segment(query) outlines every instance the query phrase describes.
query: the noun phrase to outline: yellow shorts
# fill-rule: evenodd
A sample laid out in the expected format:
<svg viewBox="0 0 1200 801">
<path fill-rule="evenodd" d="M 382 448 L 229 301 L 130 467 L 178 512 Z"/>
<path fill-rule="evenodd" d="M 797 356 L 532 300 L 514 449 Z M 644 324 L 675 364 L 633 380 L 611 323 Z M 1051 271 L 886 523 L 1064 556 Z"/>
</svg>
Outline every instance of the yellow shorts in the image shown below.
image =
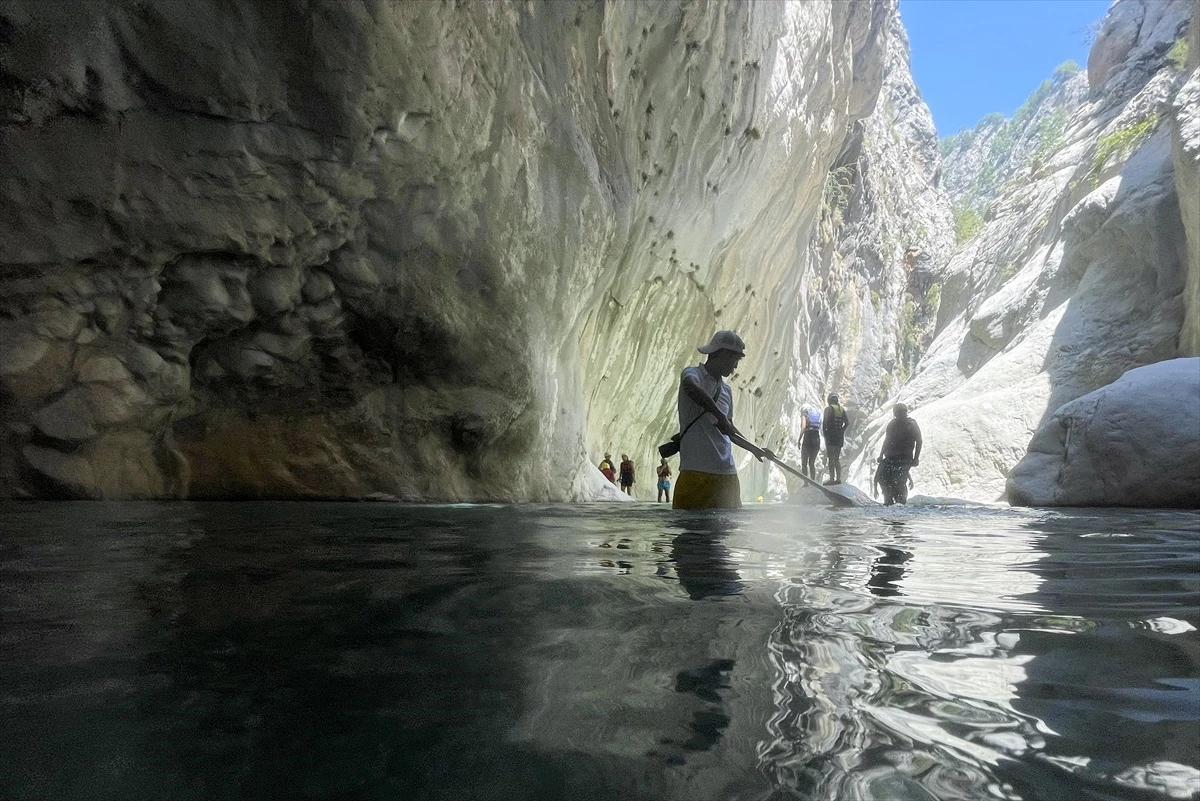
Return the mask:
<svg viewBox="0 0 1200 801">
<path fill-rule="evenodd" d="M 672 506 L 673 509 L 698 509 L 721 508 L 732 509 L 741 508 L 739 480 L 737 474 L 725 475 L 684 470 L 678 474 Z"/>
</svg>

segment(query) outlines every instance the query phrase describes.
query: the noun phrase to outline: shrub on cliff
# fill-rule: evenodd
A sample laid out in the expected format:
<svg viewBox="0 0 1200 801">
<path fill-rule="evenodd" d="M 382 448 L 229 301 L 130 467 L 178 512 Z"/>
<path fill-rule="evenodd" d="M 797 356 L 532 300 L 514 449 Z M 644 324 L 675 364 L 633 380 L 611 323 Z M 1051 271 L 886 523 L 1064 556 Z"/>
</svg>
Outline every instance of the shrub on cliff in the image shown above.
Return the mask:
<svg viewBox="0 0 1200 801">
<path fill-rule="evenodd" d="M 957 207 L 953 211 L 955 225 L 956 245 L 967 241 L 977 234 L 983 226 L 983 221 L 978 212 L 969 207 Z"/>
<path fill-rule="evenodd" d="M 1185 36 L 1177 40 L 1167 54 L 1166 58 L 1171 67 L 1176 71 L 1181 71 L 1185 69 L 1188 63 L 1189 47 L 1188 38 Z"/>
<path fill-rule="evenodd" d="M 1073 75 L 1079 72 L 1081 68 L 1073 59 L 1068 59 L 1053 70 L 1053 82 L 1058 83 L 1064 81 Z"/>
</svg>

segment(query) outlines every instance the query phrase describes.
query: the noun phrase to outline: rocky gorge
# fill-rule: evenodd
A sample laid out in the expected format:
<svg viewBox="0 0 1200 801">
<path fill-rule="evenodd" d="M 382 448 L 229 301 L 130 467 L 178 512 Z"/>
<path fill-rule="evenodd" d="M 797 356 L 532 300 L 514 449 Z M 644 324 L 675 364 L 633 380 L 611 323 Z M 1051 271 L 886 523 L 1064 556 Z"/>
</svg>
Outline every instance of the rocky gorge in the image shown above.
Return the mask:
<svg viewBox="0 0 1200 801">
<path fill-rule="evenodd" d="M 1083 446 L 1054 433 L 1079 425 L 1081 399 L 1111 384 L 1143 381 L 1145 365 L 1176 360 L 1141 403 L 1199 403 L 1200 284 L 1200 33 L 1194 0 L 1117 0 L 1098 34 L 1087 69 L 1055 77 L 1013 120 L 992 120 L 943 147 L 908 69 L 908 44 L 893 0 L 789 3 L 470 3 L 320 2 L 144 4 L 0 0 L 0 342 L 0 496 L 92 498 L 398 498 L 412 500 L 592 500 L 616 495 L 592 465 L 605 450 L 630 452 L 648 474 L 655 446 L 673 431 L 677 375 L 716 327 L 740 330 L 750 350 L 733 381 L 738 424 L 752 438 L 793 456 L 801 406 L 840 389 L 858 421 L 853 479 L 866 487 L 886 408 L 905 400 L 927 433 L 919 491 L 986 501 L 1077 504 L 1067 468 Z M 1186 474 L 1166 496 L 1125 480 L 1101 502 L 1183 506 L 1200 482 Z M 783 475 L 746 458 L 741 466 L 747 495 L 786 496 Z M 1200 443 L 1186 408 L 1160 443 L 1172 464 Z M 954 225 L 978 217 L 968 237 Z"/>
<path fill-rule="evenodd" d="M 1034 92 L 1012 119 L 994 116 L 945 142 L 945 187 L 954 202 L 961 243 L 949 261 L 937 266 L 940 300 L 936 333 L 913 376 L 895 397 L 915 408 L 929 443 L 922 464 L 922 489 L 934 495 L 1052 505 L 1197 505 L 1200 478 L 1192 467 L 1165 479 L 1160 473 L 1178 457 L 1192 465 L 1200 453 L 1200 347 L 1195 337 L 1200 259 L 1196 179 L 1200 172 L 1196 141 L 1198 40 L 1195 3 L 1127 0 L 1113 4 L 1098 32 L 1085 70 L 1066 65 Z M 1071 402 L 1111 384 L 1143 407 L 1140 415 L 1174 423 L 1147 429 L 1130 416 L 1068 444 Z M 1101 460 L 1125 477 L 1117 493 L 1071 479 L 1075 464 Z M 886 414 L 867 424 L 865 448 L 852 474 L 866 484 Z M 1131 391 L 1128 382 L 1157 375 L 1143 366 L 1183 358 L 1161 378 Z M 1045 447 L 1052 439 L 1062 444 L 1051 459 Z"/>
</svg>

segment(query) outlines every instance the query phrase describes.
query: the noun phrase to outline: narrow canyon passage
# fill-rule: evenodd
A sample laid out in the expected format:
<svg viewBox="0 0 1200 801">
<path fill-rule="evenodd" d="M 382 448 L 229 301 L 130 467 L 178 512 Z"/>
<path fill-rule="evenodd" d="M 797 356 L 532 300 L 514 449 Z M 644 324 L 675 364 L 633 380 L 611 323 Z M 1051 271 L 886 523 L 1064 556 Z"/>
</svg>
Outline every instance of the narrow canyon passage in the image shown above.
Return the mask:
<svg viewBox="0 0 1200 801">
<path fill-rule="evenodd" d="M 753 441 L 798 464 L 802 410 L 840 392 L 850 414 L 845 479 L 867 491 L 891 405 L 904 401 L 929 436 L 917 494 L 990 502 L 1189 506 L 1199 479 L 1188 449 L 1195 446 L 1200 230 L 1195 0 L 1121 0 L 1097 23 L 1086 69 L 1064 61 L 1010 118 L 997 114 L 942 140 L 912 75 L 908 40 L 896 2 L 654 3 L 217 2 L 134 4 L 5 0 L 0 13 L 5 78 L 0 136 L 0 418 L 0 495 L 19 498 L 236 498 L 583 501 L 611 496 L 595 468 L 605 451 L 629 452 L 648 476 L 657 446 L 676 430 L 677 378 L 716 329 L 738 330 L 748 349 L 730 383 L 739 428 Z M 788 499 L 800 488 L 782 470 L 741 456 L 743 499 Z M 1128 372 L 1127 405 L 1148 419 L 1131 422 L 1107 400 L 1065 405 L 1099 391 L 1111 402 Z M 1117 425 L 1122 434 L 1097 444 L 1082 432 Z M 1157 407 L 1152 385 L 1190 402 Z"/>
<path fill-rule="evenodd" d="M 1200 801 L 1200 0 L 252 0 L 0 0 L 0 783 L 0 800 L 268 799 L 826 801 Z M 929 76 L 964 77 L 953 116 Z"/>
</svg>

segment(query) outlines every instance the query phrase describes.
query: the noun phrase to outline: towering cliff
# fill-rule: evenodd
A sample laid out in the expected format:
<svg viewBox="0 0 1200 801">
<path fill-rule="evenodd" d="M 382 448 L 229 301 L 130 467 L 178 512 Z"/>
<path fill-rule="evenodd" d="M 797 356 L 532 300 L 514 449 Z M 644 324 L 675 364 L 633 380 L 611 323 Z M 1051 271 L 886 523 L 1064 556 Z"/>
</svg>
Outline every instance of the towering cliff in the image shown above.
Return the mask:
<svg viewBox="0 0 1200 801">
<path fill-rule="evenodd" d="M 752 235 L 769 238 L 756 247 L 771 247 L 755 260 L 740 259 L 730 275 L 729 306 L 714 306 L 691 287 L 647 285 L 624 303 L 610 297 L 599 338 L 583 359 L 592 397 L 589 449 L 594 454 L 629 452 L 640 465 L 658 462 L 652 447 L 676 430 L 675 405 L 679 370 L 702 359 L 695 350 L 715 327 L 728 326 L 743 330 L 750 353 L 733 378 L 736 418 L 744 433 L 796 462 L 801 410 L 805 404 L 822 405 L 826 393 L 839 390 L 855 414 L 869 415 L 894 391 L 893 381 L 911 371 L 932 330 L 938 294 L 929 266 L 947 259 L 953 247 L 953 226 L 948 198 L 937 187 L 940 164 L 936 128 L 910 74 L 908 42 L 898 17 L 893 17 L 884 42 L 887 56 L 878 103 L 867 117 L 848 124 L 835 154 L 822 161 L 826 172 L 805 178 L 817 225 L 805 228 L 778 217 Z M 750 498 L 764 493 L 778 498 L 788 493 L 784 475 L 743 455 L 740 466 L 743 490 Z M 681 323 L 690 327 L 692 339 L 676 340 L 670 332 Z M 690 230 L 681 242 L 694 242 L 696 232 Z M 912 247 L 912 266 L 906 264 L 905 251 Z M 669 245 L 675 254 L 678 232 Z"/>
<path fill-rule="evenodd" d="M 1015 486 L 1008 480 L 1037 430 L 1064 404 L 1113 382 L 1133 368 L 1195 353 L 1197 188 L 1198 184 L 1195 56 L 1182 57 L 1189 18 L 1197 12 L 1193 0 L 1121 0 L 1110 8 L 1083 72 L 1065 68 L 1038 90 L 1012 120 L 989 118 L 948 142 L 945 184 L 954 199 L 961 244 L 949 262 L 936 268 L 942 288 L 936 335 L 913 376 L 895 396 L 911 405 L 926 434 L 926 447 L 918 477 L 923 492 L 989 500 L 1004 498 L 1006 485 L 1020 502 L 1072 503 L 1070 494 L 1031 492 L 1021 483 L 1054 484 L 1063 459 L 1037 462 L 1051 475 L 1034 477 L 1023 467 Z M 886 412 L 867 425 L 865 448 L 851 473 L 856 481 L 868 484 Z M 1198 432 L 1179 431 L 1167 447 L 1190 448 Z M 1128 493 L 1108 502 L 1143 502 L 1124 484 Z M 1152 467 L 1142 480 L 1154 481 Z"/>
<path fill-rule="evenodd" d="M 715 326 L 739 327 L 751 347 L 738 382 L 739 415 L 750 431 L 776 427 L 788 402 L 792 352 L 820 349 L 796 321 L 811 313 L 806 249 L 817 227 L 831 169 L 863 129 L 883 83 L 893 2 L 525 4 L 284 1 L 265 3 L 3 2 L 0 6 L 0 204 L 0 401 L 4 426 L 0 486 L 5 495 L 235 497 L 580 498 L 600 492 L 587 460 L 605 443 L 646 452 L 669 429 L 677 369 Z M 879 303 L 900 302 L 891 283 Z M 881 371 L 858 370 L 870 385 Z"/>
<path fill-rule="evenodd" d="M 805 303 L 795 321 L 796 337 L 788 367 L 788 394 L 780 415 L 780 436 L 766 439 L 797 463 L 802 406 L 823 407 L 828 393 L 838 391 L 853 420 L 866 420 L 910 376 L 933 336 L 942 288 L 934 266 L 946 262 L 954 249 L 953 220 L 949 198 L 941 186 L 942 165 L 935 125 L 910 74 L 908 41 L 898 17 L 890 30 L 887 71 L 879 105 L 869 117 L 856 125 L 828 176 L 821 224 L 808 246 L 805 261 Z M 782 495 L 785 475 L 773 469 L 772 484 L 776 496 Z M 851 447 L 857 438 L 857 425 L 850 430 Z"/>
</svg>

